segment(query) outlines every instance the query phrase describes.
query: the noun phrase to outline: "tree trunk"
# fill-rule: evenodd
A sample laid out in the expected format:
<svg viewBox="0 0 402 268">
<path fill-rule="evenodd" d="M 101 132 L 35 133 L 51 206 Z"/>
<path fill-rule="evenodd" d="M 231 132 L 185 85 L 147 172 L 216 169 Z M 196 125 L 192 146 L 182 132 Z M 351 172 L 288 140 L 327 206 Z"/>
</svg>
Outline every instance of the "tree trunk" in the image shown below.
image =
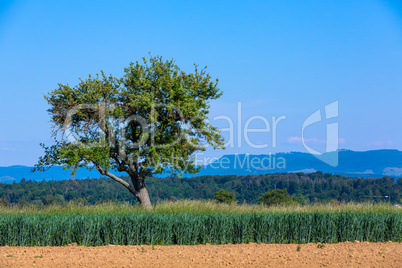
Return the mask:
<svg viewBox="0 0 402 268">
<path fill-rule="evenodd" d="M 152 206 L 147 189 L 144 187 L 139 190 L 137 195 L 136 196 L 137 199 L 141 206 L 147 209 L 152 209 Z"/>
<path fill-rule="evenodd" d="M 152 209 L 152 205 L 150 200 L 148 192 L 145 185 L 145 178 L 138 176 L 132 176 L 131 178 L 134 188 L 136 191 L 135 197 L 136 197 L 141 206 L 147 209 Z"/>
<path fill-rule="evenodd" d="M 109 177 L 122 185 L 128 189 L 137 199 L 141 206 L 147 209 L 152 209 L 152 205 L 149 196 L 148 192 L 145 185 L 145 177 L 142 177 L 137 174 L 139 173 L 133 172 L 128 172 L 131 178 L 134 188 L 133 190 L 133 187 L 129 185 L 129 183 L 125 181 L 113 174 L 103 169 L 100 165 L 96 165 L 97 170 L 101 173 L 99 174 L 105 175 Z"/>
</svg>

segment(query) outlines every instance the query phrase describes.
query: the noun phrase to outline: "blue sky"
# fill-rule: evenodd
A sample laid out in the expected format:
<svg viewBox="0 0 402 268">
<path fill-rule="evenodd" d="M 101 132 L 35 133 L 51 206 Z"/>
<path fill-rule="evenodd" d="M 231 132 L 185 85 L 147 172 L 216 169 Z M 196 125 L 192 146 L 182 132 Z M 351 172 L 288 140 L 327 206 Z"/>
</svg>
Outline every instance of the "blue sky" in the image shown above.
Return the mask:
<svg viewBox="0 0 402 268">
<path fill-rule="evenodd" d="M 219 78 L 224 95 L 211 105 L 211 122 L 221 128 L 228 128 L 226 120 L 213 120 L 217 116 L 230 116 L 235 127 L 234 146 L 224 151 L 207 151 L 204 155 L 215 156 L 237 152 L 259 154 L 273 152 L 306 151 L 300 141 L 303 122 L 314 112 L 335 101 L 339 102 L 339 117 L 310 126 L 305 133 L 305 142 L 313 148 L 323 151 L 326 144 L 326 124 L 330 122 L 339 124 L 339 147 L 353 150 L 396 149 L 402 150 L 402 110 L 400 106 L 402 95 L 402 5 L 396 1 L 363 0 L 357 1 L 128 1 L 26 1 L 0 1 L 0 166 L 19 165 L 34 165 L 41 154 L 40 142 L 50 143 L 51 132 L 46 102 L 43 96 L 57 87 L 57 82 L 75 85 L 80 77 L 84 78 L 101 70 L 119 77 L 130 61 L 136 61 L 151 53 L 169 59 L 174 58 L 183 71 L 192 72 L 194 63 L 207 67 L 212 77 Z M 267 148 L 259 149 L 248 146 L 242 136 L 242 145 L 237 144 L 237 126 L 243 127 L 251 116 L 264 117 L 272 125 L 272 116 L 287 118 L 278 123 L 275 148 L 272 142 L 272 132 L 250 134 L 249 139 L 254 144 L 268 144 Z M 255 120 L 250 123 L 249 128 L 262 128 L 262 120 Z M 242 121 L 237 119 L 239 101 L 242 107 Z M 229 140 L 229 131 L 224 135 Z"/>
</svg>

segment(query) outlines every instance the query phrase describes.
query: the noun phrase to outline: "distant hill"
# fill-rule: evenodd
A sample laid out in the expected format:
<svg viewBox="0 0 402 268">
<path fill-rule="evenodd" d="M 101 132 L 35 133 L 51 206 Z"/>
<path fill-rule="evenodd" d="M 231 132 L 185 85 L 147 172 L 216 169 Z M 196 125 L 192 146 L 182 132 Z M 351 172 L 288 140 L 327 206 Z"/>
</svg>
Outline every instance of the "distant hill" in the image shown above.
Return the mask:
<svg viewBox="0 0 402 268">
<path fill-rule="evenodd" d="M 32 173 L 31 171 L 33 167 L 21 166 L 11 166 L 7 167 L 0 167 L 0 183 L 7 183 L 20 182 L 24 178 L 27 180 L 38 181 L 42 181 L 57 180 L 55 181 L 70 179 L 100 178 L 101 177 L 98 171 L 94 170 L 90 171 L 84 168 L 79 169 L 74 176 L 71 175 L 72 171 L 71 169 L 64 170 L 63 168 L 59 166 L 53 167 L 48 170 L 44 172 L 36 172 Z M 123 173 L 119 173 L 119 175 L 123 175 Z"/>
<path fill-rule="evenodd" d="M 327 172 L 333 174 L 345 175 L 353 177 L 376 178 L 384 176 L 402 177 L 402 152 L 397 150 L 377 150 L 360 152 L 347 150 L 338 151 L 339 162 L 338 166 L 333 167 L 321 161 L 311 154 L 298 152 L 284 153 L 280 153 L 269 155 L 226 155 L 203 168 L 201 174 L 204 175 L 229 175 L 234 174 L 238 175 L 259 174 L 299 172 L 309 173 L 317 171 Z M 328 157 L 334 156 L 335 153 L 327 153 Z"/>
<path fill-rule="evenodd" d="M 202 167 L 200 173 L 184 176 L 189 177 L 209 175 L 243 175 L 262 174 L 285 173 L 295 173 L 299 172 L 308 173 L 319 171 L 352 177 L 373 178 L 377 178 L 385 176 L 389 176 L 397 178 L 402 176 L 402 152 L 397 150 L 377 150 L 360 152 L 347 150 L 338 151 L 339 163 L 338 167 L 333 167 L 319 160 L 311 154 L 298 152 L 284 153 L 280 153 L 269 155 L 225 155 L 209 164 Z M 22 178 L 35 181 L 63 180 L 71 178 L 77 179 L 96 178 L 101 178 L 100 174 L 95 170 L 79 169 L 74 177 L 71 176 L 71 170 L 65 170 L 60 167 L 54 167 L 45 172 L 39 172 L 31 173 L 32 167 L 20 166 L 12 166 L 8 167 L 0 167 L 0 183 L 7 183 L 20 182 Z M 333 156 L 334 153 L 328 153 L 329 157 Z M 168 176 L 168 174 L 162 174 L 162 176 Z M 120 173 L 117 175 L 124 175 L 124 173 Z"/>
</svg>

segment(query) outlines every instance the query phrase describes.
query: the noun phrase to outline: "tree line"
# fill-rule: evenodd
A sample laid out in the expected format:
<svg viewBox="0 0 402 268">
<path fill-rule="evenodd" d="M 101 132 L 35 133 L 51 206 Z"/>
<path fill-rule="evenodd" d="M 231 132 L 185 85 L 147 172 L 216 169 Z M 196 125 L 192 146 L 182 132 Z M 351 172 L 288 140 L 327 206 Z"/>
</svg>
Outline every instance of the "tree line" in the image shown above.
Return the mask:
<svg viewBox="0 0 402 268">
<path fill-rule="evenodd" d="M 265 193 L 277 189 L 286 189 L 292 198 L 300 203 L 308 204 L 329 202 L 335 200 L 341 202 L 365 202 L 369 201 L 378 202 L 389 201 L 393 203 L 402 203 L 402 179 L 395 179 L 391 177 L 385 177 L 374 179 L 355 178 L 319 172 L 309 174 L 299 173 L 290 173 L 240 176 L 233 175 L 217 176 L 205 176 L 189 178 L 168 177 L 164 178 L 147 178 L 147 185 L 152 203 L 164 200 L 171 200 L 186 199 L 201 200 L 214 199 L 217 192 L 223 190 L 234 194 L 236 200 L 240 203 L 247 203 L 256 204 Z M 75 201 L 87 204 L 95 204 L 108 201 L 137 203 L 135 199 L 126 189 L 109 178 L 89 179 L 81 180 L 44 181 L 40 182 L 32 181 L 23 179 L 20 183 L 8 184 L 0 184 L 0 197 L 3 203 L 16 204 L 29 204 L 45 205 Z M 131 183 L 129 177 L 122 177 L 126 182 Z"/>
</svg>

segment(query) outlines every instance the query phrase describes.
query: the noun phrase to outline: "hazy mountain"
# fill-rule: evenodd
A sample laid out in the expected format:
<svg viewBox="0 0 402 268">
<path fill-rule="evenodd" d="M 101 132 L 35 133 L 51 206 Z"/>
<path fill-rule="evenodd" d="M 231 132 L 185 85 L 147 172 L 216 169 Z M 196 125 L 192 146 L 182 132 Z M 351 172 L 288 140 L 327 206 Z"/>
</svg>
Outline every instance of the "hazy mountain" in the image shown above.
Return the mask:
<svg viewBox="0 0 402 268">
<path fill-rule="evenodd" d="M 0 183 L 7 183 L 20 182 L 24 178 L 27 180 L 41 181 L 44 180 L 55 180 L 76 179 L 97 178 L 101 177 L 98 171 L 96 170 L 89 171 L 84 168 L 78 169 L 74 176 L 71 175 L 71 169 L 65 170 L 61 167 L 53 167 L 48 170 L 44 172 L 37 172 L 31 173 L 32 167 L 22 166 L 11 166 L 7 167 L 0 167 Z M 124 175 L 121 172 L 120 175 Z"/>
<path fill-rule="evenodd" d="M 398 177 L 402 176 L 402 152 L 397 150 L 377 150 L 361 152 L 346 150 L 326 154 L 331 157 L 338 153 L 339 162 L 337 166 L 333 167 L 321 161 L 311 154 L 298 152 L 284 153 L 280 153 L 269 155 L 226 155 L 210 164 L 202 167 L 202 175 L 229 174 L 235 174 L 239 175 L 254 174 L 297 172 L 309 173 L 317 171 L 321 171 L 336 174 L 363 177 L 376 177 L 389 176 Z"/>
<path fill-rule="evenodd" d="M 333 167 L 321 161 L 311 154 L 298 152 L 284 153 L 280 153 L 269 155 L 224 155 L 219 159 L 202 167 L 200 173 L 184 176 L 188 177 L 207 175 L 237 175 L 260 174 L 295 172 L 309 173 L 319 171 L 335 174 L 366 178 L 370 177 L 375 178 L 385 176 L 402 177 L 402 152 L 397 150 L 377 150 L 361 152 L 346 150 L 338 151 L 339 162 L 338 166 Z M 31 173 L 32 167 L 20 166 L 11 166 L 9 167 L 0 167 L 0 183 L 9 183 L 18 182 L 22 179 L 39 181 L 46 180 L 62 180 L 72 178 L 76 179 L 95 178 L 99 178 L 100 174 L 96 170 L 90 171 L 86 169 L 79 169 L 75 175 L 71 177 L 71 170 L 65 170 L 61 167 L 54 167 L 44 172 L 39 172 Z"/>
</svg>

